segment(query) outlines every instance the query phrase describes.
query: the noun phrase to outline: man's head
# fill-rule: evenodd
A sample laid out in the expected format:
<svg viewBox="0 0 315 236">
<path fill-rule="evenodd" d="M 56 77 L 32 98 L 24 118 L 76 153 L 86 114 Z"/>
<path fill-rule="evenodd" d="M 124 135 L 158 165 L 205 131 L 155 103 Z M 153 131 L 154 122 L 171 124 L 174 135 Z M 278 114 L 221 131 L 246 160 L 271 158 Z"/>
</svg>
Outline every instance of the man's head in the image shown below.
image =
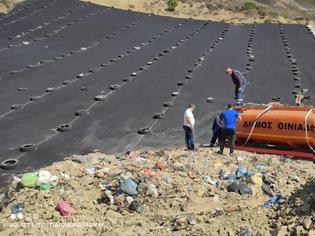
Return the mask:
<svg viewBox="0 0 315 236">
<path fill-rule="evenodd" d="M 231 76 L 233 71 L 231 67 L 228 67 L 226 70 L 226 74 L 230 76 Z"/>
<path fill-rule="evenodd" d="M 228 105 L 227 103 L 227 108 L 230 109 L 234 108 L 233 107 L 230 103 Z"/>
<path fill-rule="evenodd" d="M 192 110 L 190 111 L 194 111 L 195 109 L 195 105 L 194 104 L 191 104 L 187 107 L 190 109 Z"/>
</svg>

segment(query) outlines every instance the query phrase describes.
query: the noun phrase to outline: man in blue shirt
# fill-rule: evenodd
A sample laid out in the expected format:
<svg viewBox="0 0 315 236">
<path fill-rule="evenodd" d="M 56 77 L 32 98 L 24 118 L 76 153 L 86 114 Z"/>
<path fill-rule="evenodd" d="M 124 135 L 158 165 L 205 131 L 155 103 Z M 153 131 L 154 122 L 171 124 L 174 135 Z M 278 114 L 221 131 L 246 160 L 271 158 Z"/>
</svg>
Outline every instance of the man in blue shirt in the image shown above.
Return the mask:
<svg viewBox="0 0 315 236">
<path fill-rule="evenodd" d="M 235 98 L 237 102 L 238 105 L 243 104 L 243 95 L 246 85 L 248 84 L 246 79 L 243 74 L 239 71 L 231 68 L 230 67 L 226 69 L 226 74 L 227 74 L 231 77 L 232 81 L 235 86 Z"/>
<path fill-rule="evenodd" d="M 227 138 L 231 139 L 230 150 L 230 155 L 233 155 L 235 145 L 236 137 L 236 124 L 238 119 L 241 120 L 241 118 L 238 112 L 234 110 L 231 104 L 228 104 L 228 109 L 224 111 L 223 112 L 220 116 L 223 121 L 223 128 L 220 140 L 220 151 L 217 153 L 223 155 L 223 153 L 225 142 Z"/>
</svg>

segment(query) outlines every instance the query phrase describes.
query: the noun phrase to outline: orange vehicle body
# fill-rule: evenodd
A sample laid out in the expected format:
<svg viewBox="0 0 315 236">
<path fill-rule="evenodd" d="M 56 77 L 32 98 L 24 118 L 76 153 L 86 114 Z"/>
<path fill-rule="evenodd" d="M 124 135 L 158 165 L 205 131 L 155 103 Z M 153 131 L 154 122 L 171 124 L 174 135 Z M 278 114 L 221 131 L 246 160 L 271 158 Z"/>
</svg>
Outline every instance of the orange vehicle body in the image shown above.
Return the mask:
<svg viewBox="0 0 315 236">
<path fill-rule="evenodd" d="M 239 148 L 246 150 L 245 146 L 252 146 L 256 143 L 264 143 L 268 146 L 273 148 L 269 149 L 268 153 L 273 153 L 284 154 L 286 153 L 273 152 L 269 150 L 280 148 L 281 145 L 286 146 L 285 150 L 296 151 L 307 154 L 308 155 L 296 155 L 299 156 L 305 156 L 314 158 L 315 140 L 315 110 L 313 106 L 291 106 L 278 103 L 272 103 L 265 105 L 244 105 L 235 109 L 240 112 L 241 118 L 237 125 L 237 144 Z"/>
</svg>

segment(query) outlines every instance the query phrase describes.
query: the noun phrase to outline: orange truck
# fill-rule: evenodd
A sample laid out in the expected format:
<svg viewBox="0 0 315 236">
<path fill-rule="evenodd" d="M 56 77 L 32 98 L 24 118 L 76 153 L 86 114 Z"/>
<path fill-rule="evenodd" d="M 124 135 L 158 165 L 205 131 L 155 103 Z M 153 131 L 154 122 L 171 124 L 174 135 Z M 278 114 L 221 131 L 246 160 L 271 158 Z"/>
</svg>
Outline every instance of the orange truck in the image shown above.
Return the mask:
<svg viewBox="0 0 315 236">
<path fill-rule="evenodd" d="M 284 105 L 276 102 L 263 105 L 248 104 L 236 108 L 242 117 L 241 121 L 237 124 L 237 149 L 264 153 L 277 154 L 289 156 L 295 156 L 311 158 L 314 160 L 315 156 L 315 111 L 314 107 L 309 105 L 299 106 Z"/>
</svg>

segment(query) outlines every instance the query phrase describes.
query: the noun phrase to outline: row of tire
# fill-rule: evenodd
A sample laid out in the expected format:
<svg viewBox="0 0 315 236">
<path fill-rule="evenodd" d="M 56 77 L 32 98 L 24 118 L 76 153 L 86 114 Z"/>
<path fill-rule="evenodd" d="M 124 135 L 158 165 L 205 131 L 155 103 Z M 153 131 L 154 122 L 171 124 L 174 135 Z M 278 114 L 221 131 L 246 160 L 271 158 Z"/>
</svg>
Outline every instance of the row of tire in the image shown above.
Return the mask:
<svg viewBox="0 0 315 236">
<path fill-rule="evenodd" d="M 179 41 L 173 46 L 169 49 L 165 49 L 160 52 L 157 56 L 153 57 L 152 61 L 148 61 L 145 66 L 140 67 L 138 72 L 132 72 L 128 78 L 124 78 L 121 83 L 110 87 L 111 93 L 115 90 L 122 87 L 124 83 L 132 82 L 133 78 L 140 75 L 144 71 L 150 68 L 153 64 L 171 51 L 182 45 L 185 42 L 190 39 L 198 33 L 204 28 L 205 28 L 208 23 L 205 23 L 203 26 L 197 29 L 192 33 L 187 36 L 186 38 Z M 59 125 L 55 130 L 60 133 L 66 132 L 71 130 L 74 122 L 81 116 L 88 115 L 92 106 L 87 109 L 81 109 L 74 112 L 75 117 L 72 121 L 66 124 Z M 18 158 L 14 159 L 8 159 L 4 161 L 0 164 L 0 167 L 4 169 L 10 169 L 15 168 L 18 162 Z M 37 150 L 39 145 L 37 144 L 30 143 L 24 144 L 18 150 L 23 153 L 32 152 Z M 105 101 L 108 95 L 99 94 L 94 97 L 95 102 L 93 105 L 100 102 Z M 153 37 L 153 41 L 157 39 L 165 33 L 172 31 L 170 30 L 165 30 L 164 33 L 160 33 L 156 36 Z M 81 78 L 87 74 L 80 73 L 77 77 L 77 79 Z M 176 29 L 184 23 L 182 23 L 174 27 L 171 29 Z M 43 141 L 38 142 L 43 144 Z M 130 51 L 127 53 L 131 53 Z"/>
<path fill-rule="evenodd" d="M 229 29 L 229 26 L 226 26 L 226 28 L 220 34 L 218 39 L 210 45 L 210 47 L 204 51 L 192 67 L 187 70 L 188 74 L 186 74 L 184 80 L 179 81 L 177 82 L 178 90 L 171 93 L 172 99 L 163 103 L 163 107 L 162 111 L 154 114 L 152 118 L 155 120 L 165 119 L 166 117 L 166 113 L 169 108 L 173 106 L 176 99 L 180 93 L 184 86 L 188 84 L 190 80 L 194 79 L 194 74 L 198 68 L 200 68 L 204 62 L 205 62 L 206 58 L 220 42 L 222 42 L 225 36 Z M 157 124 L 157 122 L 152 122 L 154 123 L 150 126 L 144 127 L 139 129 L 137 132 L 140 135 L 145 135 L 152 132 L 152 130 L 153 126 Z M 203 26 L 206 28 L 207 24 Z M 213 102 L 213 99 L 210 101 Z"/>
<path fill-rule="evenodd" d="M 86 78 L 94 73 L 99 71 L 104 68 L 105 68 L 113 63 L 117 63 L 122 59 L 136 51 L 140 50 L 142 48 L 147 46 L 160 38 L 166 34 L 171 32 L 186 24 L 187 19 L 181 23 L 177 24 L 171 28 L 159 33 L 146 42 L 140 44 L 133 47 L 132 49 L 128 50 L 123 54 L 121 54 L 116 57 L 112 58 L 105 62 L 97 66 L 93 67 L 86 72 L 78 74 L 75 79 L 71 80 L 67 80 L 63 81 L 62 85 L 58 87 L 52 87 L 46 88 L 45 93 L 41 95 L 33 96 L 30 99 L 30 101 L 37 101 L 43 97 L 55 91 L 70 85 L 83 78 Z M 11 105 L 11 110 L 15 110 L 23 108 L 28 104 L 30 104 L 28 101 L 24 104 L 15 104 Z M 29 90 L 30 88 L 20 87 L 16 89 L 20 92 L 24 92 Z M 110 90 L 117 90 L 120 86 L 114 84 L 110 86 Z M 85 92 L 90 89 L 87 87 L 81 87 L 81 91 Z M 103 100 L 102 96 L 97 96 L 94 100 Z M 139 70 L 143 70 L 145 68 L 140 66 Z M 135 76 L 136 74 L 134 71 L 131 76 Z M 128 82 L 127 77 L 123 81 Z M 4 118 L 3 114 L 0 118 Z M 148 66 L 150 63 L 148 61 Z"/>
<path fill-rule="evenodd" d="M 285 26 L 281 24 L 279 24 L 279 27 L 280 33 L 284 47 L 285 50 L 287 55 L 287 58 L 291 65 L 291 71 L 293 75 L 293 80 L 297 82 L 296 83 L 292 92 L 293 95 L 295 96 L 301 94 L 303 94 L 305 99 L 310 99 L 311 97 L 305 94 L 308 92 L 308 89 L 303 88 L 302 86 L 302 82 L 301 73 L 298 66 L 297 61 L 292 52 L 290 47 L 289 43 L 285 34 L 284 28 Z"/>
</svg>

